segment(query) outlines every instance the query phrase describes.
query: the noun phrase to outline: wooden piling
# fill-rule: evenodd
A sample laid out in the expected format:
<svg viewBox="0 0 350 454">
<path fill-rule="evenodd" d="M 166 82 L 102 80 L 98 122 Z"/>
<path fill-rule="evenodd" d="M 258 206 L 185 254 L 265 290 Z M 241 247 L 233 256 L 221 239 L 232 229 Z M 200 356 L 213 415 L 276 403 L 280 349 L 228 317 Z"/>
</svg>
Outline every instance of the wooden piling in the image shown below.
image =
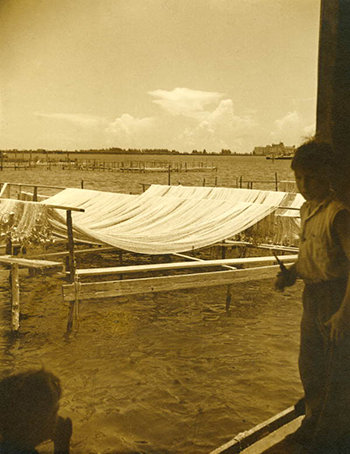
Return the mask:
<svg viewBox="0 0 350 454">
<path fill-rule="evenodd" d="M 67 249 L 69 253 L 67 257 L 67 269 L 69 272 L 69 281 L 70 283 L 74 282 L 75 270 L 74 244 L 73 231 L 72 215 L 72 211 L 71 210 L 67 210 L 66 217 L 68 238 Z"/>
<path fill-rule="evenodd" d="M 275 175 L 275 190 L 278 191 L 278 176 L 276 172 Z"/>
<path fill-rule="evenodd" d="M 231 285 L 228 285 L 227 288 L 226 300 L 226 304 L 225 309 L 227 313 L 229 312 L 232 298 L 231 297 Z"/>
<path fill-rule="evenodd" d="M 67 248 L 69 253 L 66 259 L 66 268 L 69 272 L 68 281 L 72 284 L 75 280 L 75 270 L 74 247 L 73 229 L 72 218 L 72 214 L 71 210 L 67 210 L 66 216 L 67 228 L 68 239 Z M 67 333 L 72 332 L 76 300 L 70 302 L 70 304 L 67 325 Z"/>
<path fill-rule="evenodd" d="M 36 186 L 34 186 L 33 193 L 33 201 L 36 201 L 34 202 L 38 201 L 38 187 Z"/>
<path fill-rule="evenodd" d="M 19 281 L 19 269 L 18 264 L 12 264 L 11 267 L 11 328 L 13 332 L 17 332 L 20 326 L 19 319 L 20 314 Z"/>
</svg>

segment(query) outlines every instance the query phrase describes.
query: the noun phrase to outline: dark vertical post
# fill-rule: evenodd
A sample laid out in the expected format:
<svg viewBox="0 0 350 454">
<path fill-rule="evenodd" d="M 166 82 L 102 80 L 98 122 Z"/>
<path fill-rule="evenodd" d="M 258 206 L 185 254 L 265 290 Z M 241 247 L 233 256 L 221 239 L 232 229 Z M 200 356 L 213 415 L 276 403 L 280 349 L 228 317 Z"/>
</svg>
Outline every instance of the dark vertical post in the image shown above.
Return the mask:
<svg viewBox="0 0 350 454">
<path fill-rule="evenodd" d="M 38 201 L 38 187 L 36 186 L 34 186 L 33 195 L 33 201 L 36 201 L 34 202 Z"/>
<path fill-rule="evenodd" d="M 11 277 L 11 327 L 13 332 L 18 332 L 20 325 L 19 321 L 20 317 L 20 304 L 19 281 L 19 269 L 18 264 L 12 264 L 10 273 Z"/>
<path fill-rule="evenodd" d="M 319 44 L 317 109 L 316 136 L 319 140 L 331 142 L 340 163 L 339 173 L 336 183 L 342 188 L 342 192 L 349 190 L 350 148 L 350 32 L 350 0 L 321 0 L 321 7 L 320 33 Z"/>
<path fill-rule="evenodd" d="M 67 226 L 68 241 L 67 246 L 68 254 L 69 252 L 67 259 L 67 269 L 69 272 L 69 282 L 73 283 L 74 282 L 75 272 L 75 268 L 74 247 L 73 229 L 72 216 L 72 212 L 71 210 L 67 210 L 66 218 Z"/>
<path fill-rule="evenodd" d="M 170 187 L 171 183 L 171 165 L 169 165 L 168 168 L 168 184 Z"/>
<path fill-rule="evenodd" d="M 276 172 L 275 175 L 275 190 L 278 191 L 278 176 Z"/>
<path fill-rule="evenodd" d="M 68 240 L 67 246 L 68 252 L 68 256 L 66 259 L 66 269 L 69 273 L 68 282 L 73 283 L 75 279 L 75 270 L 74 247 L 73 229 L 72 218 L 72 211 L 67 209 L 66 217 Z M 67 335 L 72 331 L 75 305 L 76 301 L 72 301 L 70 305 L 67 324 Z"/>
</svg>

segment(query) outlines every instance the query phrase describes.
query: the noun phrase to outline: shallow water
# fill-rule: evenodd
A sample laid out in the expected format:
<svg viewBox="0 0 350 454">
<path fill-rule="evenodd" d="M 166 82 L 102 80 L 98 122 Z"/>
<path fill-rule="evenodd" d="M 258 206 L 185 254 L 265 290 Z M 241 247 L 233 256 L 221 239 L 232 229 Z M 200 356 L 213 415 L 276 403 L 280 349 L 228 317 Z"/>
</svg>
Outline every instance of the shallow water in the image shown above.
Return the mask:
<svg viewBox="0 0 350 454">
<path fill-rule="evenodd" d="M 1 281 L 0 307 L 4 321 L 0 333 L 1 351 L 0 362 L 4 374 L 43 364 L 61 378 L 64 390 L 60 413 L 72 417 L 74 424 L 72 453 L 118 453 L 135 452 L 169 454 L 206 454 L 239 432 L 248 429 L 294 403 L 302 395 L 297 366 L 301 304 L 301 283 L 282 294 L 274 292 L 272 279 L 233 285 L 230 312 L 225 311 L 226 287 L 219 287 L 134 296 L 80 303 L 79 324 L 68 339 L 64 336 L 69 306 L 61 301 L 61 279 L 43 276 L 31 277 L 20 276 L 22 306 L 21 333 L 17 339 L 12 339 L 9 330 L 9 293 L 7 280 Z M 82 177 L 87 188 L 125 192 L 141 192 L 140 182 L 166 183 L 167 176 L 163 174 L 124 174 L 105 172 L 24 170 L 15 172 L 2 171 L 2 181 L 65 185 L 79 187 Z M 290 179 L 289 163 L 285 161 L 271 163 L 262 158 L 217 158 L 218 170 L 215 176 L 220 186 L 235 186 L 229 182 L 240 175 L 260 180 L 277 171 L 282 179 Z M 176 174 L 182 184 L 198 185 L 203 178 L 203 173 Z M 117 256 L 104 254 L 108 265 L 119 261 Z M 50 452 L 50 444 L 42 446 L 41 452 Z"/>
</svg>

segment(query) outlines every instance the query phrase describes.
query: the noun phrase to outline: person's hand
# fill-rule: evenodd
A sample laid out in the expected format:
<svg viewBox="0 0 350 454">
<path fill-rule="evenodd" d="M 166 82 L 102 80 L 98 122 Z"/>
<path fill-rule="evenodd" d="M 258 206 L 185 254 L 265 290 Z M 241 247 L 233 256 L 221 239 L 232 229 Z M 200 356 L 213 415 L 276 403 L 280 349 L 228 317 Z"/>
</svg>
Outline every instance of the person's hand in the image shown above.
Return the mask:
<svg viewBox="0 0 350 454">
<path fill-rule="evenodd" d="M 69 418 L 65 418 L 58 416 L 55 434 L 52 441 L 54 442 L 54 454 L 69 454 L 70 447 L 69 447 L 72 434 L 73 430 L 72 425 L 72 420 Z"/>
<path fill-rule="evenodd" d="M 339 309 L 324 325 L 330 328 L 330 338 L 331 342 L 335 342 L 337 345 L 346 336 L 350 334 L 350 320 L 349 313 L 345 313 L 342 309 Z"/>
<path fill-rule="evenodd" d="M 285 288 L 286 287 L 294 285 L 296 281 L 296 274 L 294 271 L 294 269 L 290 269 L 286 268 L 286 270 L 282 271 L 279 272 L 276 277 L 274 285 L 276 290 L 283 292 Z"/>
</svg>

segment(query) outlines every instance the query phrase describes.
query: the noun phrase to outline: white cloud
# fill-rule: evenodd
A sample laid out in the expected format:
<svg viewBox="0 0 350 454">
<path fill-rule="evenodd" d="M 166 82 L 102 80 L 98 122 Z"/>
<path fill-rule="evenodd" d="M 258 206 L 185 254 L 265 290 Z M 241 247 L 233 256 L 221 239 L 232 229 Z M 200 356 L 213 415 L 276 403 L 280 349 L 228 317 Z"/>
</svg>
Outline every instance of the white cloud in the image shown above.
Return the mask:
<svg viewBox="0 0 350 454">
<path fill-rule="evenodd" d="M 300 123 L 300 119 L 299 114 L 295 111 L 293 112 L 289 112 L 281 119 L 276 120 L 275 123 L 277 130 L 281 131 L 287 128 L 292 127 L 298 126 Z"/>
<path fill-rule="evenodd" d="M 316 123 L 313 123 L 313 124 L 306 126 L 303 129 L 303 134 L 305 138 L 306 139 L 310 138 L 314 136 L 316 132 Z"/>
<path fill-rule="evenodd" d="M 118 135 L 119 134 L 123 134 L 130 135 L 139 133 L 146 130 L 151 126 L 152 126 L 154 122 L 154 118 L 150 117 L 140 118 L 136 118 L 130 115 L 125 113 L 120 117 L 111 122 L 106 129 L 106 132 Z"/>
<path fill-rule="evenodd" d="M 207 113 L 206 118 L 197 125 L 191 128 L 187 127 L 180 136 L 180 140 L 184 141 L 187 147 L 201 149 L 205 148 L 208 151 L 213 151 L 218 152 L 223 148 L 228 148 L 234 151 L 250 151 L 246 142 L 253 131 L 258 125 L 256 121 L 251 116 L 239 116 L 234 114 L 233 103 L 231 99 L 223 99 L 212 113 Z"/>
<path fill-rule="evenodd" d="M 270 134 L 270 139 L 274 142 L 284 142 L 285 145 L 298 145 L 307 137 L 313 135 L 315 127 L 314 125 L 307 125 L 305 120 L 302 115 L 297 112 L 298 111 L 288 112 L 288 113 L 280 119 L 275 120 L 273 129 Z"/>
<path fill-rule="evenodd" d="M 201 119 L 206 115 L 206 111 L 204 110 L 208 105 L 217 104 L 223 95 L 217 92 L 209 92 L 198 90 L 194 90 L 187 88 L 176 88 L 171 91 L 161 90 L 150 91 L 149 94 L 155 98 L 153 102 L 161 106 L 164 110 L 173 115 L 181 115 L 192 118 Z"/>
<path fill-rule="evenodd" d="M 126 113 L 117 118 L 112 123 L 111 121 L 105 130 L 107 134 L 107 140 L 109 141 L 113 140 L 114 143 L 118 143 L 118 146 L 125 148 L 135 147 L 136 148 L 146 148 L 150 146 L 150 138 L 153 134 L 157 123 L 155 118 L 151 117 L 137 118 Z"/>
</svg>

